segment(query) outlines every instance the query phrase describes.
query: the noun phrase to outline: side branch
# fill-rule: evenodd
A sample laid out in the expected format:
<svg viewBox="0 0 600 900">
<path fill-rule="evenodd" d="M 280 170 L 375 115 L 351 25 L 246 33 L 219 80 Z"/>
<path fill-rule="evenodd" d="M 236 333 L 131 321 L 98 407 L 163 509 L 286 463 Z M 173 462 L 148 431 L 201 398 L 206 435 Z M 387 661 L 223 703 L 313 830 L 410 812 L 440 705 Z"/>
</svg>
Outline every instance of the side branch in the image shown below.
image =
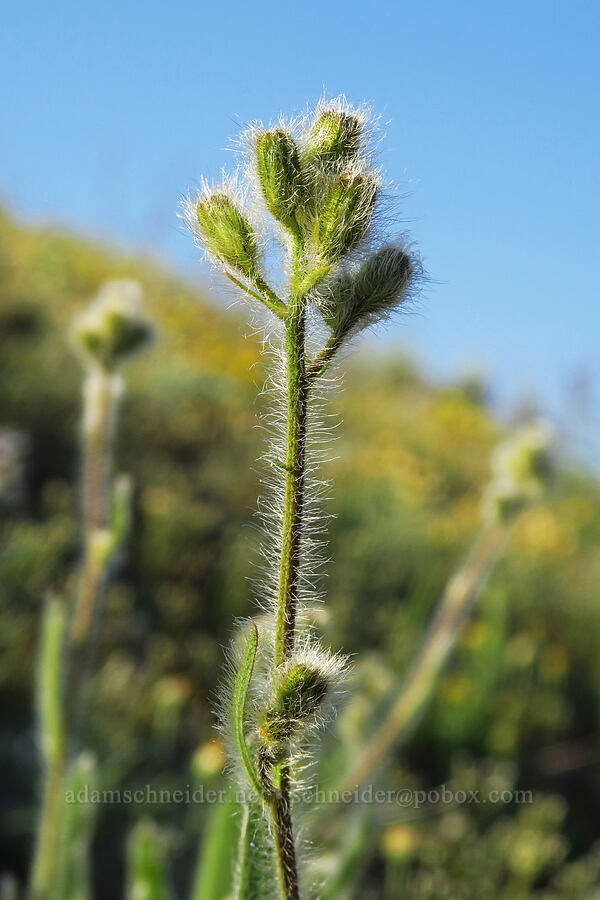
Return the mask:
<svg viewBox="0 0 600 900">
<path fill-rule="evenodd" d="M 323 374 L 339 349 L 343 341 L 343 337 L 337 336 L 331 338 L 307 369 L 306 376 L 309 383 L 315 380 Z"/>
<path fill-rule="evenodd" d="M 257 285 L 262 292 L 262 294 L 255 291 L 238 279 L 231 272 L 224 272 L 227 278 L 240 289 L 252 297 L 265 305 L 279 318 L 283 320 L 287 313 L 287 307 L 264 281 L 257 282 Z"/>
</svg>

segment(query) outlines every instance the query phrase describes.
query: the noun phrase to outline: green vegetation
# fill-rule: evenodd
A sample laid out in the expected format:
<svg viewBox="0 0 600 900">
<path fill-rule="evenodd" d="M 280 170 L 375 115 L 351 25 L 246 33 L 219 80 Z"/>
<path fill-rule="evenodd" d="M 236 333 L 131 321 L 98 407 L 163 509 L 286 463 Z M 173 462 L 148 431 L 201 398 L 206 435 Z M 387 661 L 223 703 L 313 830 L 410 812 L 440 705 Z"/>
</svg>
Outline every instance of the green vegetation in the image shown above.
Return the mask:
<svg viewBox="0 0 600 900">
<path fill-rule="evenodd" d="M 1 871 L 15 874 L 22 888 L 33 847 L 40 781 L 33 710 L 34 672 L 41 610 L 49 593 L 64 597 L 75 590 L 74 563 L 77 559 L 80 369 L 65 340 L 67 325 L 108 278 L 139 280 L 159 335 L 154 351 L 131 367 L 116 450 L 120 468 L 134 476 L 133 527 L 120 572 L 107 591 L 89 694 L 88 729 L 98 764 L 93 783 L 101 790 L 221 789 L 222 756 L 213 729 L 211 704 L 233 618 L 254 613 L 250 584 L 257 558 L 252 515 L 259 477 L 253 462 L 265 449 L 255 418 L 263 409 L 260 341 L 243 338 L 244 317 L 220 310 L 199 293 L 152 267 L 56 232 L 21 228 L 4 215 L 0 221 L 0 641 L 2 846 Z M 593 898 L 598 883 L 596 754 L 600 697 L 600 607 L 599 602 L 600 488 L 592 477 L 568 467 L 559 474 L 551 499 L 522 513 L 423 717 L 402 753 L 391 754 L 375 785 L 428 792 L 444 784 L 455 791 L 532 790 L 535 802 L 335 805 L 325 830 L 327 846 L 318 866 L 332 897 L 396 897 L 401 884 L 408 898 Z M 311 614 L 327 645 L 358 655 L 351 695 L 321 753 L 318 783 L 325 788 L 350 768 L 366 735 L 374 733 L 394 701 L 432 611 L 479 530 L 480 498 L 500 430 L 470 391 L 429 384 L 406 359 L 392 353 L 374 363 L 358 351 L 332 407 L 343 423 L 326 474 L 334 483 L 326 605 Z M 158 896 L 168 896 L 167 871 L 176 896 L 189 896 L 195 870 L 198 874 L 196 899 L 227 895 L 205 858 L 196 863 L 199 836 L 214 837 L 225 860 L 238 842 L 220 804 L 158 802 L 151 795 L 142 803 L 103 803 L 95 807 L 94 897 L 122 896 L 125 885 L 146 880 Z M 75 885 L 84 879 L 79 860 L 60 860 L 61 877 Z M 76 826 L 81 841 L 88 841 L 88 821 Z M 142 824 L 130 839 L 135 824 L 150 816 L 158 825 Z M 9 877 L 2 890 L 13 896 Z"/>
</svg>

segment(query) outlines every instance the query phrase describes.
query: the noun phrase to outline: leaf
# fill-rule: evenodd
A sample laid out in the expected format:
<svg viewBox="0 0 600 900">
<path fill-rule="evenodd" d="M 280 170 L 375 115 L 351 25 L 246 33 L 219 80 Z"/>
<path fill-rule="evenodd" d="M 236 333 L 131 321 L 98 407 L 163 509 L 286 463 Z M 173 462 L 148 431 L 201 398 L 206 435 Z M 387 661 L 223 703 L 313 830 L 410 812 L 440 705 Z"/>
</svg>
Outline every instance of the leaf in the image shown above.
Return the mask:
<svg viewBox="0 0 600 900">
<path fill-rule="evenodd" d="M 73 763 L 67 773 L 66 780 L 65 802 L 61 825 L 61 833 L 57 857 L 56 888 L 56 896 L 62 900 L 88 900 L 92 896 L 89 858 L 97 807 L 90 800 L 90 791 L 94 789 L 96 776 L 94 759 L 88 754 L 81 754 Z"/>
<path fill-rule="evenodd" d="M 253 672 L 258 643 L 258 633 L 256 625 L 252 622 L 244 657 L 238 670 L 234 683 L 232 699 L 232 711 L 235 736 L 241 760 L 252 786 L 258 795 L 268 802 L 272 799 L 272 795 L 262 782 L 254 767 L 247 744 L 244 723 L 247 698 L 250 683 Z"/>
<path fill-rule="evenodd" d="M 38 683 L 37 688 L 42 748 L 45 760 L 49 763 L 61 759 L 64 747 L 64 730 L 61 703 L 62 679 L 62 668 L 65 632 L 65 613 L 63 604 L 57 597 L 52 597 L 46 602 L 43 616 L 38 671 Z"/>
<path fill-rule="evenodd" d="M 235 790 L 230 787 L 224 800 L 212 808 L 204 833 L 201 846 L 199 850 L 197 868 L 190 900 L 223 900 L 230 895 L 233 881 L 236 850 L 240 837 L 241 807 L 235 799 Z"/>
<path fill-rule="evenodd" d="M 273 841 L 261 805 L 257 803 L 249 803 L 245 809 L 240 840 L 236 879 L 236 886 L 233 896 L 233 900 L 273 900 L 280 895 L 275 886 L 279 883 L 275 861 Z"/>
<path fill-rule="evenodd" d="M 142 820 L 134 829 L 129 839 L 128 856 L 128 881 L 127 900 L 172 900 L 172 893 L 168 884 L 164 855 L 160 832 L 154 823 L 149 820 Z"/>
</svg>

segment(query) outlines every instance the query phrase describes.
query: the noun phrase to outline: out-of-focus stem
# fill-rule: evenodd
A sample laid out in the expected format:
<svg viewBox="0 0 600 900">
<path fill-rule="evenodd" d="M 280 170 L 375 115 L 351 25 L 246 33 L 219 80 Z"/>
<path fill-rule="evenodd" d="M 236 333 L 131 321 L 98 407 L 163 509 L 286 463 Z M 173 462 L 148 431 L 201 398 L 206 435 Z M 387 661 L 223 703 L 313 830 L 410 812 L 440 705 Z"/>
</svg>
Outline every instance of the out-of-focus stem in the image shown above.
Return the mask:
<svg viewBox="0 0 600 900">
<path fill-rule="evenodd" d="M 418 721 L 432 695 L 439 676 L 446 664 L 460 634 L 463 625 L 471 611 L 477 596 L 504 547 L 507 531 L 506 526 L 496 525 L 487 527 L 476 542 L 465 563 L 448 583 L 409 675 L 385 720 L 372 736 L 347 778 L 342 789 L 354 789 L 363 784 L 378 768 L 390 751 L 404 740 Z"/>
<path fill-rule="evenodd" d="M 60 812 L 64 800 L 62 791 L 65 759 L 65 738 L 61 691 L 64 650 L 65 626 L 64 608 L 58 599 L 54 598 L 48 601 L 43 617 L 37 680 L 37 694 L 40 737 L 45 769 L 42 801 L 37 840 L 32 867 L 31 889 L 30 894 L 32 900 L 46 900 L 50 895 L 53 884 L 57 855 L 57 844 L 60 828 Z"/>
<path fill-rule="evenodd" d="M 63 613 L 60 650 L 55 652 L 55 661 L 49 664 L 48 629 L 52 627 L 52 619 L 44 625 L 38 691 L 42 722 L 42 738 L 45 768 L 42 805 L 31 882 L 30 900 L 48 900 L 52 895 L 62 817 L 64 781 L 68 755 L 72 748 L 81 696 L 85 688 L 91 626 L 95 609 L 106 571 L 107 555 L 99 552 L 97 539 L 107 527 L 108 514 L 107 501 L 111 469 L 111 441 L 117 402 L 121 389 L 120 378 L 95 370 L 86 380 L 84 397 L 83 554 L 83 562 L 70 631 L 67 636 Z M 53 733 L 56 737 L 49 743 L 48 735 Z"/>
<path fill-rule="evenodd" d="M 83 540 L 84 548 L 83 564 L 76 596 L 70 636 L 65 705 L 69 739 L 76 726 L 81 698 L 85 689 L 91 630 L 98 599 L 106 572 L 106 560 L 98 553 L 95 538 L 107 527 L 109 487 L 112 473 L 112 438 L 117 405 L 123 382 L 117 377 L 100 371 L 93 371 L 86 380 L 84 398 Z"/>
</svg>

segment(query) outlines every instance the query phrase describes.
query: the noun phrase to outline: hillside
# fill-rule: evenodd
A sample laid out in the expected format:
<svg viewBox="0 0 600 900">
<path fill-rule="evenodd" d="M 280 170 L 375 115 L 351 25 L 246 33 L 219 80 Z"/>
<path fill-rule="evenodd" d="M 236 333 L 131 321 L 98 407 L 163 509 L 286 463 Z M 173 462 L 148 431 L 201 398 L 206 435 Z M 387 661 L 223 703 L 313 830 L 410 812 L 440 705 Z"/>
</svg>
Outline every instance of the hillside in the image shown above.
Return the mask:
<svg viewBox="0 0 600 900">
<path fill-rule="evenodd" d="M 122 257 L 67 234 L 21 227 L 6 214 L 0 215 L 0 700 L 4 712 L 0 734 L 0 793 L 4 796 L 0 868 L 25 869 L 34 813 L 36 779 L 32 692 L 38 613 L 48 591 L 69 592 L 77 552 L 79 367 L 64 335 L 69 321 L 107 278 L 134 277 L 142 283 L 160 337 L 151 355 L 130 365 L 118 451 L 119 468 L 135 478 L 135 522 L 126 563 L 110 590 L 98 645 L 91 725 L 108 784 L 187 784 L 193 752 L 212 737 L 211 703 L 232 619 L 252 611 L 257 539 L 253 523 L 264 438 L 257 426 L 264 372 L 260 360 L 260 339 L 247 327 L 244 306 L 226 312 L 196 290 L 150 264 Z M 566 464 L 549 503 L 524 514 L 515 529 L 506 557 L 485 590 L 481 605 L 403 763 L 421 783 L 436 784 L 451 776 L 458 757 L 514 766 L 517 780 L 564 803 L 565 831 L 573 858 L 587 851 L 598 836 L 598 718 L 600 710 L 600 486 Z M 336 435 L 325 474 L 331 483 L 330 567 L 324 585 L 328 599 L 318 620 L 327 641 L 365 658 L 382 683 L 402 676 L 432 607 L 479 526 L 479 494 L 500 429 L 482 404 L 458 387 L 433 385 L 406 359 L 391 352 L 374 363 L 359 353 L 349 359 L 343 390 L 331 409 Z M 97 853 L 117 866 L 104 887 L 109 897 L 122 862 L 121 838 L 140 810 L 117 808 L 104 812 Z M 203 812 L 166 807 L 152 813 L 183 829 L 173 851 L 189 863 Z M 407 777 L 398 760 L 390 778 Z M 384 844 L 372 850 L 376 860 L 386 853 Z"/>
</svg>

